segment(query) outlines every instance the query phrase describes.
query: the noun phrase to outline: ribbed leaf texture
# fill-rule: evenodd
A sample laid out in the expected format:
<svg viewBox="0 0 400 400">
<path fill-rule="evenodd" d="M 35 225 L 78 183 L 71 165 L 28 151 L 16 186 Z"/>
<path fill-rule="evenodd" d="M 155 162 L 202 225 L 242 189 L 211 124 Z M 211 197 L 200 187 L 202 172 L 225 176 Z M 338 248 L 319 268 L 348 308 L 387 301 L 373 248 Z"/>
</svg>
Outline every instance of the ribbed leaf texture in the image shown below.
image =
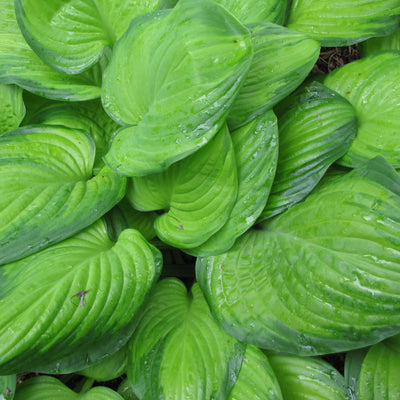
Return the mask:
<svg viewBox="0 0 400 400">
<path fill-rule="evenodd" d="M 95 145 L 90 136 L 83 131 L 48 125 L 33 125 L 18 129 L 0 136 L 0 219 L 3 223 L 0 227 L 0 264 L 16 260 L 48 246 L 70 236 L 94 222 L 115 205 L 124 196 L 126 188 L 126 178 L 117 174 L 107 167 L 103 168 L 96 176 L 92 177 L 92 171 L 95 155 Z"/>
<path fill-rule="evenodd" d="M 147 243 L 138 231 L 128 229 L 122 232 L 116 243 L 109 240 L 103 220 L 99 220 L 95 224 L 73 237 L 24 259 L 4 266 L 0 268 L 0 311 L 3 323 L 0 328 L 0 374 L 18 373 L 29 371 L 52 373 L 66 373 L 79 370 L 115 352 L 127 342 L 135 326 L 135 316 L 160 273 L 162 263 L 161 254 L 157 249 Z"/>
<path fill-rule="evenodd" d="M 111 62 L 105 72 L 102 99 L 106 110 L 119 122 L 128 126 L 117 131 L 105 160 L 111 167 L 126 175 L 139 176 L 160 171 L 204 146 L 222 127 L 230 107 L 241 86 L 252 59 L 252 49 L 249 31 L 222 7 L 212 1 L 181 0 L 173 10 L 150 14 L 135 19 L 127 32 L 116 45 Z"/>
<path fill-rule="evenodd" d="M 399 272 L 400 256 L 400 177 L 383 158 L 377 158 L 368 163 L 365 167 L 327 181 L 303 201 L 263 225 L 262 229 L 250 231 L 242 236 L 228 252 L 217 256 L 197 259 L 196 275 L 215 317 L 226 330 L 240 340 L 265 348 L 304 355 L 330 353 L 367 346 L 400 332 Z"/>
<path fill-rule="evenodd" d="M 0 84 L 0 107 L 2 111 L 0 117 L 0 135 L 6 132 L 16 129 L 20 124 L 25 114 L 25 107 L 23 102 L 22 93 L 22 89 L 14 85 L 8 85 Z"/>
</svg>

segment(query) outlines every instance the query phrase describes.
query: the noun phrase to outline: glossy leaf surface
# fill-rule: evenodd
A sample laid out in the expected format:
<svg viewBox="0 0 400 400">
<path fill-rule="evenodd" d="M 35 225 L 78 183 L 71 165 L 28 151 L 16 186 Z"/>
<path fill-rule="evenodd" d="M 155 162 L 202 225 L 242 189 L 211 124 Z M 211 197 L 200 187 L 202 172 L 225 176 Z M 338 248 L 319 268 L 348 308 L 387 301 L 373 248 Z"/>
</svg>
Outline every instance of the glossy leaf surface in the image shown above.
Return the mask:
<svg viewBox="0 0 400 400">
<path fill-rule="evenodd" d="M 375 36 L 384 36 L 391 33 L 396 29 L 400 12 L 400 6 L 398 0 L 338 0 L 334 1 L 328 0 L 294 0 L 292 1 L 288 24 L 289 28 L 302 32 L 320 41 L 322 45 L 331 47 L 338 46 L 345 46 L 353 44 Z"/>
<path fill-rule="evenodd" d="M 186 251 L 193 255 L 213 255 L 226 251 L 232 246 L 236 239 L 253 225 L 265 206 L 275 173 L 278 151 L 278 135 L 276 115 L 270 110 L 264 115 L 255 119 L 245 126 L 231 133 L 235 154 L 238 176 L 238 195 L 228 220 L 223 227 L 219 230 L 200 246 Z"/>
<path fill-rule="evenodd" d="M 25 107 L 23 102 L 22 93 L 22 89 L 14 85 L 6 85 L 0 84 L 0 108 L 2 111 L 0 115 L 0 135 L 6 132 L 13 130 L 17 128 L 21 122 L 25 114 Z"/>
<path fill-rule="evenodd" d="M 54 99 L 62 100 L 79 101 L 93 99 L 99 97 L 101 93 L 98 75 L 90 71 L 82 75 L 71 76 L 57 72 L 43 62 L 34 52 L 26 42 L 19 29 L 14 12 L 14 0 L 0 0 L 0 83 L 7 84 L 17 84 L 25 89 L 42 96 Z"/>
<path fill-rule="evenodd" d="M 153 11 L 159 7 L 163 0 L 149 0 L 143 1 L 123 0 L 54 0 L 50 2 L 46 0 L 15 0 L 15 8 L 18 21 L 25 38 L 29 44 L 44 62 L 54 68 L 70 74 L 80 73 L 96 63 L 100 58 L 105 47 L 112 47 L 127 29 L 132 19 L 141 14 Z"/>
<path fill-rule="evenodd" d="M 287 352 L 307 355 L 329 353 L 362 347 L 379 341 L 400 331 L 399 285 L 400 245 L 400 177 L 383 158 L 376 158 L 365 166 L 339 178 L 329 180 L 306 199 L 264 225 L 263 229 L 250 231 L 242 236 L 228 252 L 217 256 L 198 259 L 196 275 L 215 316 L 225 329 L 239 339 L 266 348 Z"/>
<path fill-rule="evenodd" d="M 319 43 L 305 35 L 271 23 L 249 24 L 252 34 L 252 42 L 254 49 L 254 55 L 250 69 L 238 96 L 233 105 L 228 118 L 229 128 L 235 129 L 246 124 L 258 115 L 262 115 L 298 87 L 310 72 L 319 55 L 320 47 Z"/>
<path fill-rule="evenodd" d="M 156 287 L 144 310 L 142 317 L 130 343 L 131 349 L 131 359 L 127 373 L 136 394 L 141 400 L 166 399 L 183 400 L 189 398 L 193 400 L 208 400 L 227 397 L 238 376 L 244 353 L 245 347 L 223 331 L 214 320 L 198 285 L 194 285 L 188 294 L 182 281 L 172 278 L 162 280 Z"/>
<path fill-rule="evenodd" d="M 25 381 L 18 387 L 17 393 L 14 399 L 17 400 L 53 400 L 57 399 L 68 400 L 123 400 L 123 398 L 117 393 L 109 388 L 100 386 L 95 387 L 84 393 L 77 393 L 66 386 L 56 378 L 51 376 L 38 376 Z"/>
<path fill-rule="evenodd" d="M 256 347 L 249 345 L 247 345 L 245 354 L 238 379 L 236 382 L 234 387 L 227 400 L 241 400 L 245 399 L 260 400 L 282 400 L 283 398 L 279 384 L 274 372 L 266 356 Z"/>
<path fill-rule="evenodd" d="M 357 166 L 378 155 L 385 157 L 395 168 L 400 167 L 400 51 L 390 51 L 373 55 L 346 65 L 328 75 L 324 82 L 326 86 L 338 92 L 352 103 L 356 111 L 359 125 L 357 135 L 348 153 L 339 161 L 343 165 L 353 167 Z"/>
<path fill-rule="evenodd" d="M 204 146 L 221 128 L 231 105 L 241 86 L 244 77 L 251 63 L 252 49 L 248 30 L 220 6 L 210 1 L 183 0 L 171 11 L 150 14 L 136 19 L 116 46 L 111 62 L 105 72 L 102 99 L 106 110 L 118 121 L 126 126 L 116 133 L 105 161 L 122 174 L 138 176 L 160 171 Z"/>
<path fill-rule="evenodd" d="M 250 2 L 246 0 L 216 0 L 214 1 L 223 6 L 239 19 L 242 23 L 247 24 L 258 22 L 271 22 L 279 24 L 283 24 L 284 23 L 287 4 L 287 0 L 254 0 Z"/>
<path fill-rule="evenodd" d="M 160 273 L 162 261 L 159 251 L 147 243 L 137 230 L 124 230 L 116 243 L 109 240 L 103 221 L 99 220 L 95 224 L 71 238 L 16 262 L 0 267 L 0 310 L 4 323 L 0 328 L 0 373 L 11 372 L 36 371 L 50 373 L 66 373 L 79 370 L 115 352 L 124 345 L 132 333 L 135 326 L 134 317 Z"/>
<path fill-rule="evenodd" d="M 343 376 L 332 366 L 325 361 L 319 358 L 310 358 L 279 354 L 268 354 L 268 358 L 281 388 L 284 400 L 347 400 Z"/>
<path fill-rule="evenodd" d="M 84 132 L 56 126 L 44 125 L 34 125 L 21 128 L 0 136 L 0 219 L 2 223 L 0 230 L 0 264 L 16 260 L 59 241 L 79 231 L 95 221 L 111 208 L 124 196 L 126 188 L 126 179 L 105 166 L 96 176 L 92 177 L 92 171 L 95 155 L 94 141 Z"/>
<path fill-rule="evenodd" d="M 381 37 L 375 37 L 368 40 L 360 44 L 360 51 L 363 57 L 365 57 L 381 51 L 390 50 L 400 50 L 400 26 L 395 32 L 387 36 Z"/>
<path fill-rule="evenodd" d="M 143 177 L 132 178 L 132 184 L 127 194 L 130 201 L 137 209 L 145 211 L 164 210 L 164 213 L 157 218 L 154 225 L 158 236 L 165 242 L 179 248 L 191 248 L 202 244 L 225 224 L 236 201 L 238 184 L 235 154 L 228 130 L 225 126 L 209 143 L 194 154 L 173 165 L 164 172 Z"/>
<path fill-rule="evenodd" d="M 392 400 L 400 398 L 400 383 L 399 379 L 400 369 L 400 336 L 386 340 L 371 347 L 363 360 L 358 378 L 357 391 L 357 396 L 359 400 Z"/>
<path fill-rule="evenodd" d="M 277 106 L 276 110 L 279 123 L 279 155 L 276 175 L 266 207 L 261 215 L 260 221 L 280 213 L 307 196 L 322 178 L 329 166 L 347 152 L 357 133 L 357 120 L 354 108 L 345 98 L 321 84 L 315 82 L 310 85 L 303 86 Z"/>
</svg>

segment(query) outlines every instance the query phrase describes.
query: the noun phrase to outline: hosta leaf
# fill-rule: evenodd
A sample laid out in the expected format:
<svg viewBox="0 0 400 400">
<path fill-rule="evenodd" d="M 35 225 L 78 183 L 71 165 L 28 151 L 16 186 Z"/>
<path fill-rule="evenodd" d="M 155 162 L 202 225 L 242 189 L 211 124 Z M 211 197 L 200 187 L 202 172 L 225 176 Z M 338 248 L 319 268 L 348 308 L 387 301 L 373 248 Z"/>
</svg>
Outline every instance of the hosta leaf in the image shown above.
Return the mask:
<svg viewBox="0 0 400 400">
<path fill-rule="evenodd" d="M 243 23 L 247 24 L 257 22 L 271 22 L 279 24 L 283 24 L 285 20 L 285 16 L 287 4 L 287 0 L 258 0 L 250 2 L 246 0 L 213 0 L 223 6 L 239 19 Z"/>
<path fill-rule="evenodd" d="M 97 76 L 93 77 L 93 70 L 81 75 L 73 76 L 60 73 L 54 70 L 43 62 L 33 51 L 26 42 L 19 29 L 14 12 L 14 2 L 11 0 L 0 0 L 0 83 L 7 84 L 16 84 L 32 92 L 45 97 L 61 100 L 81 101 L 100 97 L 100 83 Z"/>
<path fill-rule="evenodd" d="M 0 268 L 0 312 L 4 322 L 0 328 L 0 373 L 31 371 L 54 373 L 66 373 L 79 370 L 115 352 L 124 345 L 132 333 L 136 323 L 134 317 L 149 291 L 159 275 L 162 261 L 160 252 L 147 243 L 137 230 L 124 230 L 116 243 L 109 240 L 103 221 L 100 220 L 93 225 L 75 236 L 35 254 Z"/>
<path fill-rule="evenodd" d="M 32 378 L 25 381 L 19 386 L 14 400 L 53 400 L 57 399 L 68 400 L 123 400 L 123 398 L 117 393 L 111 389 L 106 387 L 98 386 L 91 389 L 85 393 L 76 393 L 62 383 L 57 378 L 50 376 L 40 376 Z"/>
<path fill-rule="evenodd" d="M 357 136 L 348 152 L 339 162 L 343 165 L 353 167 L 363 164 L 367 160 L 379 155 L 383 156 L 396 168 L 400 167 L 400 51 L 389 51 L 382 53 L 374 54 L 368 57 L 346 65 L 328 75 L 324 82 L 326 86 L 338 92 L 352 103 L 356 110 L 359 126 Z"/>
<path fill-rule="evenodd" d="M 17 128 L 21 122 L 25 114 L 25 107 L 23 102 L 22 93 L 22 89 L 14 85 L 6 85 L 0 84 L 0 108 L 1 112 L 0 117 L 0 135 L 6 132 L 13 130 Z"/>
<path fill-rule="evenodd" d="M 222 126 L 231 104 L 239 90 L 252 59 L 252 49 L 248 30 L 220 6 L 210 1 L 181 0 L 171 12 L 155 13 L 136 18 L 127 32 L 116 45 L 112 59 L 105 72 L 102 97 L 105 108 L 116 120 L 126 125 L 115 136 L 106 160 L 113 168 L 124 174 L 135 176 L 160 171 L 197 150 L 211 139 Z"/>
<path fill-rule="evenodd" d="M 13 400 L 14 398 L 16 386 L 16 375 L 8 375 L 6 376 L 0 376 L 0 400 Z"/>
<path fill-rule="evenodd" d="M 94 173 L 97 173 L 104 165 L 103 157 L 108 150 L 109 145 L 109 141 L 113 133 L 118 129 L 118 125 L 106 114 L 100 102 L 96 100 L 88 102 L 70 103 L 50 102 L 31 115 L 29 121 L 24 121 L 28 124 L 62 125 L 74 129 L 81 129 L 86 131 L 94 139 L 96 150 L 94 166 Z"/>
<path fill-rule="evenodd" d="M 79 374 L 96 380 L 101 382 L 111 380 L 119 377 L 125 373 L 126 371 L 128 352 L 128 343 L 122 347 L 116 352 L 106 357 L 99 362 L 90 365 L 84 369 L 77 372 Z"/>
<path fill-rule="evenodd" d="M 240 373 L 233 389 L 228 398 L 228 400 L 242 400 L 246 399 L 257 400 L 281 400 L 283 399 L 280 387 L 274 372 L 266 356 L 256 347 L 250 345 L 247 346 Z"/>
<path fill-rule="evenodd" d="M 84 71 L 99 60 L 106 46 L 112 47 L 127 29 L 132 19 L 141 14 L 156 10 L 164 0 L 149 0 L 145 1 L 127 0 L 52 0 L 49 4 L 48 0 L 15 0 L 15 6 L 17 18 L 22 31 L 27 41 L 37 54 L 49 65 L 56 69 L 70 73 L 78 73 Z"/>
<path fill-rule="evenodd" d="M 109 222 L 113 231 L 117 232 L 117 237 L 121 230 L 129 228 L 138 230 L 147 240 L 151 240 L 156 236 L 156 232 L 154 228 L 154 223 L 159 214 L 155 212 L 142 212 L 137 210 L 132 207 L 127 198 L 125 198 L 115 206 L 107 215 L 107 222 Z"/>
<path fill-rule="evenodd" d="M 306 199 L 264 225 L 262 229 L 250 231 L 243 235 L 228 252 L 217 256 L 197 259 L 197 277 L 216 318 L 228 332 L 238 338 L 263 348 L 308 355 L 334 352 L 363 347 L 381 340 L 400 331 L 399 273 L 400 261 L 400 177 L 383 158 L 377 158 L 368 163 L 364 168 L 357 169 L 341 178 L 330 179 Z"/>
<path fill-rule="evenodd" d="M 307 196 L 317 184 L 331 164 L 346 153 L 353 141 L 357 131 L 357 120 L 353 106 L 344 98 L 321 84 L 315 82 L 310 85 L 304 86 L 280 103 L 276 110 L 279 123 L 279 154 L 277 170 L 267 205 L 260 218 L 262 220 L 280 213 Z"/>
<path fill-rule="evenodd" d="M 357 386 L 358 378 L 364 358 L 369 349 L 369 347 L 354 350 L 346 353 L 344 368 L 344 373 L 345 383 L 348 395 L 349 400 L 358 400 L 357 393 Z"/>
<path fill-rule="evenodd" d="M 394 400 L 400 398 L 400 384 L 399 380 L 400 370 L 400 346 L 399 335 L 395 340 L 389 339 L 371 347 L 363 360 L 358 378 L 357 391 L 358 400 Z"/>
<path fill-rule="evenodd" d="M 400 12 L 400 6 L 398 0 L 338 0 L 334 1 L 328 0 L 293 0 L 291 7 L 288 23 L 289 28 L 308 34 L 315 39 L 320 41 L 322 45 L 331 47 L 338 46 L 347 46 L 367 39 L 376 36 L 384 36 L 391 33 L 396 29 Z"/>
<path fill-rule="evenodd" d="M 309 73 L 318 58 L 320 47 L 319 43 L 302 34 L 271 23 L 250 25 L 254 50 L 254 56 L 250 69 L 239 94 L 234 103 L 228 118 L 228 122 L 231 129 L 235 129 L 247 123 L 253 118 L 266 112 L 300 85 Z"/>
<path fill-rule="evenodd" d="M 380 37 L 375 37 L 367 40 L 367 41 L 360 43 L 360 51 L 363 57 L 365 57 L 378 52 L 386 50 L 400 50 L 400 27 L 394 32 L 388 36 Z"/>
<path fill-rule="evenodd" d="M 343 400 L 347 399 L 343 376 L 332 366 L 322 359 L 279 354 L 268 354 L 268 358 L 282 390 L 283 399 L 288 400 Z"/>
<path fill-rule="evenodd" d="M 128 379 L 129 378 L 125 378 L 118 388 L 118 393 L 122 396 L 124 400 L 139 400 L 137 396 L 135 394 L 132 386 Z"/>
<path fill-rule="evenodd" d="M 57 126 L 35 125 L 21 128 L 0 136 L 0 222 L 0 264 L 13 261 L 46 247 L 75 233 L 94 222 L 117 203 L 125 195 L 126 179 L 104 166 L 97 176 L 92 177 L 92 170 L 95 154 L 93 141 L 86 133 Z"/>
<path fill-rule="evenodd" d="M 128 377 L 138 397 L 143 400 L 164 399 L 185 399 L 198 400 L 226 399 L 239 373 L 245 347 L 223 331 L 214 320 L 198 285 L 194 285 L 189 294 L 182 282 L 173 278 L 162 280 L 156 287 L 145 308 L 142 317 L 130 343 L 131 351 L 131 360 L 127 370 Z"/>
<path fill-rule="evenodd" d="M 255 119 L 245 126 L 231 133 L 235 153 L 238 176 L 238 195 L 228 220 L 224 226 L 199 247 L 187 250 L 190 254 L 198 256 L 202 255 L 217 254 L 227 250 L 231 247 L 236 239 L 253 225 L 263 209 L 266 203 L 275 173 L 278 150 L 278 135 L 276 115 L 270 110 L 264 115 Z"/>
<path fill-rule="evenodd" d="M 237 195 L 237 173 L 235 156 L 231 138 L 225 126 L 209 143 L 194 154 L 174 164 L 170 168 L 163 172 L 142 177 L 132 178 L 132 184 L 128 190 L 127 196 L 132 204 L 138 209 L 143 211 L 164 210 L 166 211 L 155 220 L 155 229 L 160 239 L 169 244 L 179 248 L 191 248 L 200 245 L 223 226 L 229 217 Z"/>
</svg>

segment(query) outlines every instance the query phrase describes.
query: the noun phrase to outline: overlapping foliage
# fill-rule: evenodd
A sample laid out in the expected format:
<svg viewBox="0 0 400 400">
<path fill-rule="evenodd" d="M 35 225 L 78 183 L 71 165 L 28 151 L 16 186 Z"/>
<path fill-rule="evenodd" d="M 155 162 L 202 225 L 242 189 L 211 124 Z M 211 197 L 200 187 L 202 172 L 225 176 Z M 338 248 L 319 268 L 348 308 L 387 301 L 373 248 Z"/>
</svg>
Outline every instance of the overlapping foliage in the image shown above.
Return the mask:
<svg viewBox="0 0 400 400">
<path fill-rule="evenodd" d="M 251 1 L 187 0 L 112 1 L 108 0 L 0 0 L 0 346 L 0 399 L 191 399 L 195 400 L 398 399 L 400 312 L 400 175 L 400 103 L 399 0 L 336 0 Z M 361 43 L 364 57 L 323 77 L 309 76 L 322 47 Z M 348 351 L 344 377 L 319 355 Z M 34 377 L 17 386 L 16 375 L 31 372 L 63 375 Z M 105 381 L 125 378 L 120 388 L 92 387 L 95 381 Z M 87 377 L 76 384 L 79 375 Z"/>
</svg>

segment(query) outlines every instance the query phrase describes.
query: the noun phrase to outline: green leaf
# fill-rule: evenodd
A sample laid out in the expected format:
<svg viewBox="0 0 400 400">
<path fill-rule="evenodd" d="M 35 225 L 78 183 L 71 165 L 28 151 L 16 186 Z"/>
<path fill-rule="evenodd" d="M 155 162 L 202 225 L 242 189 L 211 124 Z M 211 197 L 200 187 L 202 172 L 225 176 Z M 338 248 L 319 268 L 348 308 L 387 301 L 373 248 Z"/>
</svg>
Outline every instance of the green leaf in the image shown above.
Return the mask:
<svg viewBox="0 0 400 400">
<path fill-rule="evenodd" d="M 371 347 L 363 360 L 360 372 L 358 378 L 357 392 L 358 400 L 392 400 L 400 398 L 400 384 L 399 380 L 400 368 L 400 346 L 399 337 L 397 334 L 397 338 L 386 340 Z"/>
<path fill-rule="evenodd" d="M 390 34 L 396 29 L 400 12 L 400 6 L 398 0 L 382 0 L 378 1 L 368 0 L 293 0 L 291 7 L 288 23 L 288 27 L 294 30 L 307 34 L 313 38 L 320 41 L 322 45 L 330 47 L 351 45 L 375 36 L 384 36 Z"/>
<path fill-rule="evenodd" d="M 96 73 L 94 78 L 93 71 L 89 71 L 85 74 L 73 76 L 60 73 L 54 70 L 43 62 L 33 51 L 26 42 L 19 29 L 14 12 L 14 2 L 11 0 L 0 0 L 0 83 L 5 84 L 16 84 L 33 93 L 46 97 L 59 100 L 82 101 L 100 97 L 101 92 L 99 79 Z"/>
<path fill-rule="evenodd" d="M 252 59 L 252 48 L 248 30 L 220 6 L 210 1 L 181 0 L 172 11 L 159 12 L 136 18 L 127 32 L 116 45 L 112 59 L 105 72 L 102 99 L 107 112 L 118 122 L 127 125 L 116 133 L 106 160 L 111 167 L 126 175 L 138 176 L 161 171 L 204 146 L 222 127 L 230 107 L 241 86 Z"/>
<path fill-rule="evenodd" d="M 228 220 L 223 227 L 219 230 L 204 243 L 196 248 L 185 250 L 190 254 L 198 256 L 213 255 L 227 250 L 232 246 L 236 239 L 253 225 L 265 206 L 275 173 L 278 151 L 278 135 L 276 115 L 270 110 L 264 115 L 255 119 L 245 126 L 233 132 L 231 136 L 235 152 L 238 175 L 238 195 Z"/>
<path fill-rule="evenodd" d="M 139 400 L 137 396 L 135 394 L 132 386 L 127 377 L 122 382 L 118 388 L 118 393 L 122 396 L 124 400 Z"/>
<path fill-rule="evenodd" d="M 231 129 L 235 129 L 246 124 L 257 116 L 263 114 L 274 106 L 300 85 L 308 75 L 318 58 L 320 47 L 319 43 L 305 35 L 271 23 L 260 23 L 250 25 L 254 50 L 254 57 L 249 72 L 228 116 L 228 124 Z"/>
<path fill-rule="evenodd" d="M 63 103 L 50 101 L 41 107 L 29 116 L 29 120 L 24 122 L 29 125 L 34 124 L 61 125 L 73 129 L 80 129 L 85 131 L 91 136 L 94 141 L 96 149 L 95 159 L 93 169 L 96 174 L 104 165 L 103 156 L 107 153 L 111 136 L 119 127 L 105 112 L 101 104 L 97 99 L 92 101 L 75 103 Z"/>
<path fill-rule="evenodd" d="M 131 351 L 127 374 L 137 396 L 142 400 L 165 399 L 182 399 L 201 400 L 226 399 L 237 378 L 243 358 L 245 346 L 224 332 L 213 319 L 207 304 L 197 284 L 193 286 L 191 292 L 187 293 L 184 283 L 174 278 L 162 280 L 156 287 L 143 312 L 142 317 L 130 343 Z"/>
<path fill-rule="evenodd" d="M 14 85 L 6 85 L 0 84 L 0 107 L 1 111 L 0 120 L 0 135 L 6 132 L 16 129 L 19 125 L 24 117 L 25 113 L 25 107 L 23 102 L 22 93 L 22 89 Z"/>
<path fill-rule="evenodd" d="M 79 370 L 114 353 L 124 345 L 132 334 L 136 324 L 135 316 L 160 273 L 162 261 L 160 252 L 145 241 L 138 231 L 128 229 L 122 232 L 116 244 L 109 240 L 103 221 L 100 220 L 93 225 L 75 236 L 35 254 L 0 268 L 0 312 L 4 322 L 0 328 L 0 373 L 20 373 L 26 371 L 34 371 L 50 373 L 67 373 Z"/>
<path fill-rule="evenodd" d="M 53 400 L 57 399 L 68 400 L 124 400 L 121 396 L 110 388 L 98 386 L 93 388 L 87 392 L 82 394 L 76 393 L 60 382 L 57 378 L 50 376 L 39 376 L 37 377 L 31 378 L 25 381 L 19 386 L 14 400 Z"/>
<path fill-rule="evenodd" d="M 179 248 L 192 248 L 200 245 L 216 232 L 226 223 L 236 200 L 238 185 L 236 163 L 232 142 L 226 125 L 208 144 L 192 155 L 174 164 L 164 172 L 141 177 L 132 178 L 132 184 L 128 190 L 127 196 L 136 209 L 144 211 L 165 210 L 165 212 L 156 219 L 154 224 L 158 237 L 166 243 Z"/>
<path fill-rule="evenodd" d="M 349 400 L 358 400 L 357 393 L 357 387 L 358 377 L 361 369 L 362 363 L 369 349 L 369 347 L 354 350 L 346 353 L 344 368 L 344 373 L 345 383 L 348 395 Z"/>
<path fill-rule="evenodd" d="M 274 372 L 267 358 L 263 352 L 254 346 L 248 345 L 245 354 L 239 375 L 234 387 L 227 400 L 242 400 L 246 399 L 257 400 L 281 400 L 283 399 L 280 387 Z"/>
<path fill-rule="evenodd" d="M 282 390 L 283 398 L 289 400 L 301 400 L 305 399 L 320 400 L 343 400 L 347 399 L 343 376 L 332 366 L 324 360 L 317 358 L 311 358 L 280 354 L 275 354 L 269 353 L 268 358 Z"/>
<path fill-rule="evenodd" d="M 127 29 L 132 19 L 139 15 L 156 10 L 163 1 L 159 0 L 149 0 L 140 2 L 133 0 L 53 0 L 49 2 L 45 0 L 15 0 L 15 6 L 17 19 L 25 38 L 34 51 L 42 58 L 44 62 L 54 68 L 66 73 L 73 74 L 82 72 L 95 64 L 101 57 L 105 47 L 112 47 Z"/>
<path fill-rule="evenodd" d="M 94 142 L 85 132 L 56 126 L 44 125 L 34 125 L 21 128 L 0 136 L 0 222 L 0 264 L 16 260 L 48 246 L 70 236 L 94 222 L 115 205 L 124 196 L 126 188 L 126 179 L 105 166 L 96 176 L 92 177 L 92 169 L 95 156 Z"/>
<path fill-rule="evenodd" d="M 280 103 L 276 109 L 279 123 L 279 153 L 278 164 L 275 178 L 267 204 L 259 220 L 263 220 L 280 213 L 306 197 L 322 178 L 329 166 L 347 152 L 355 137 L 357 130 L 357 120 L 354 108 L 346 99 L 321 84 L 315 82 L 300 88 L 293 94 Z"/>
<path fill-rule="evenodd" d="M 16 386 L 16 375 L 8 375 L 6 376 L 0 376 L 0 400 L 13 400 L 14 398 Z"/>
<path fill-rule="evenodd" d="M 118 378 L 126 372 L 127 361 L 128 353 L 128 343 L 122 347 L 116 352 L 106 357 L 99 362 L 93 364 L 77 372 L 79 374 L 93 379 L 102 382 L 107 381 Z"/>
<path fill-rule="evenodd" d="M 329 179 L 305 200 L 263 225 L 262 229 L 250 231 L 243 235 L 228 252 L 217 256 L 198 259 L 196 269 L 197 278 L 216 318 L 227 331 L 239 339 L 263 348 L 305 355 L 330 353 L 363 347 L 377 342 L 400 331 L 399 273 L 400 257 L 400 177 L 383 158 L 376 158 L 363 167 L 338 178 Z"/>
<path fill-rule="evenodd" d="M 250 2 L 246 0 L 213 0 L 217 3 L 223 6 L 234 15 L 244 24 L 248 24 L 258 22 L 271 22 L 279 24 L 283 24 L 284 23 L 287 4 L 287 0 L 254 0 Z"/>
<path fill-rule="evenodd" d="M 340 161 L 342 165 L 353 167 L 357 166 L 378 155 L 385 157 L 395 168 L 400 168 L 400 114 L 399 110 L 400 98 L 400 51 L 390 51 L 379 53 L 346 65 L 328 75 L 324 82 L 326 86 L 338 92 L 352 103 L 356 111 L 359 125 L 357 136 L 348 152 Z"/>
<path fill-rule="evenodd" d="M 361 56 L 365 57 L 378 52 L 386 50 L 400 50 L 400 27 L 394 32 L 388 36 L 380 37 L 374 37 L 363 42 L 359 45 Z"/>
</svg>

